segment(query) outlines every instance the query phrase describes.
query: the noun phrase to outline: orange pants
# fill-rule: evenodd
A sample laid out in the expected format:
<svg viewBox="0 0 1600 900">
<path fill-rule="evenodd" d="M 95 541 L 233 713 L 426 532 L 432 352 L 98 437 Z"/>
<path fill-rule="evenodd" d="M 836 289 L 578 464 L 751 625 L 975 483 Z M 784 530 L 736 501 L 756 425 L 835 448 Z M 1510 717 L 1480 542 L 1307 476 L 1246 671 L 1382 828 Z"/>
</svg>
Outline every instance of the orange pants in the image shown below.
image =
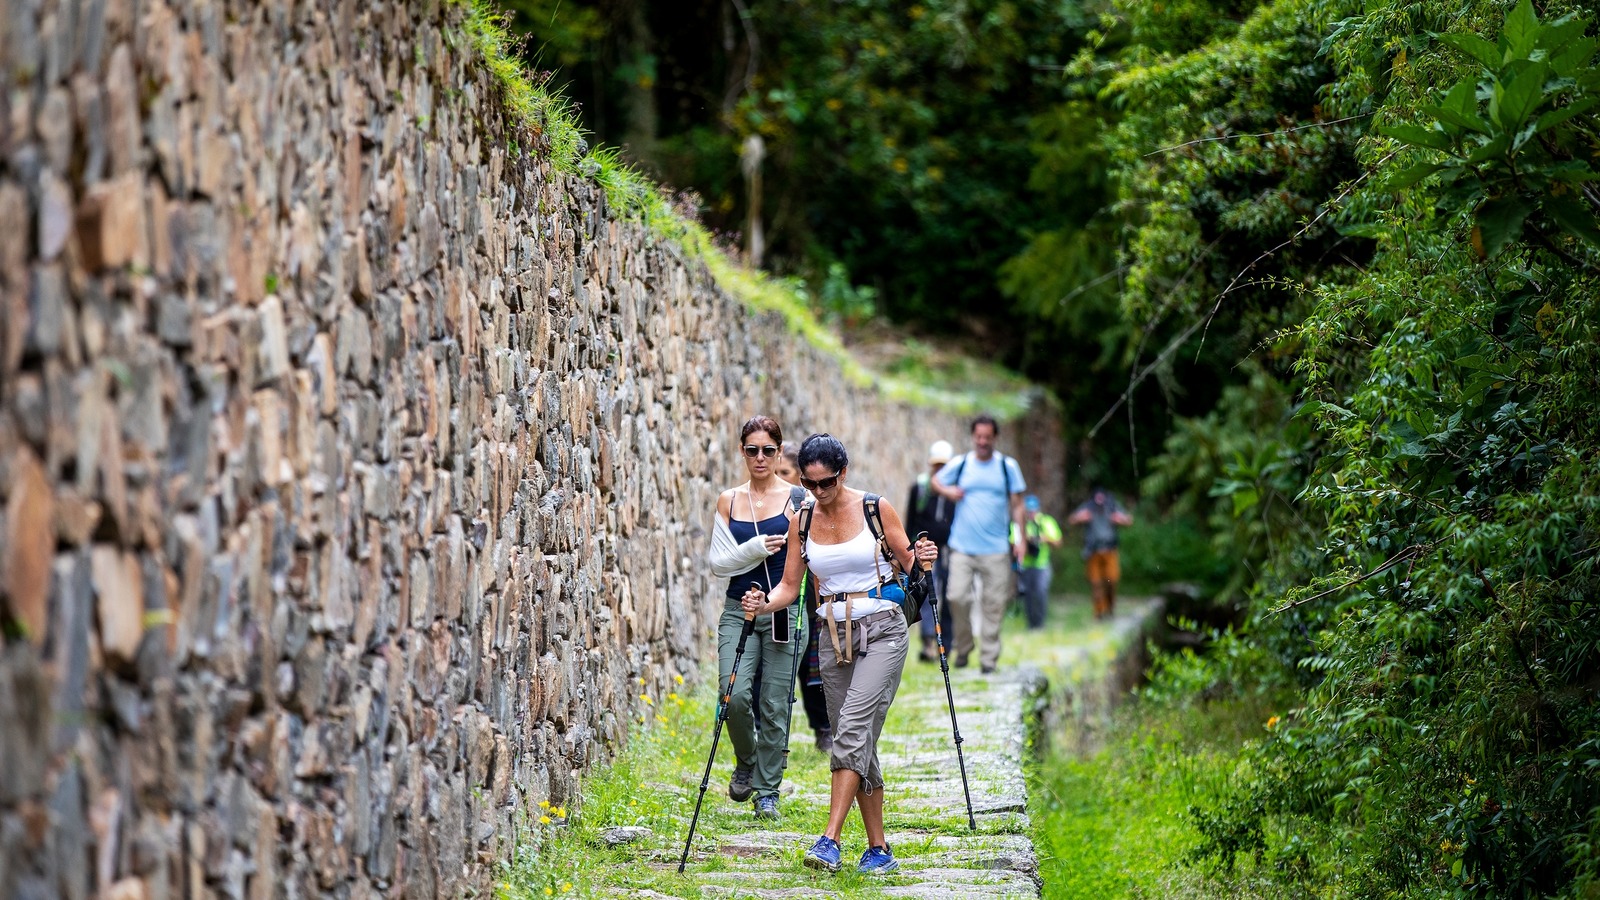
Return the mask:
<svg viewBox="0 0 1600 900">
<path fill-rule="evenodd" d="M 1113 549 L 1093 552 L 1086 561 L 1086 570 L 1094 605 L 1094 614 L 1097 619 L 1113 615 L 1117 583 L 1120 578 L 1120 569 L 1118 551 Z"/>
</svg>

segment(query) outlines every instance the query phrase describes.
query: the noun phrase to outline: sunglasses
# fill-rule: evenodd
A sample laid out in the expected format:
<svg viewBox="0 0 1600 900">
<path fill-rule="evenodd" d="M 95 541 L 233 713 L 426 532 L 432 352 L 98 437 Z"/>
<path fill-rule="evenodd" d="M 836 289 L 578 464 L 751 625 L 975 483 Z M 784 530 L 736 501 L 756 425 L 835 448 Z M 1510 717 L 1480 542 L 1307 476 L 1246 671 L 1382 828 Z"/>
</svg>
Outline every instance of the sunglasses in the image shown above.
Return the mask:
<svg viewBox="0 0 1600 900">
<path fill-rule="evenodd" d="M 814 492 L 820 490 L 825 490 L 830 489 L 836 486 L 841 475 L 837 473 L 832 476 L 815 481 L 804 477 L 799 478 L 800 482 L 803 487 Z"/>
<path fill-rule="evenodd" d="M 759 446 L 753 445 L 744 445 L 743 450 L 744 456 L 752 459 L 758 456 L 769 458 L 775 457 L 778 453 L 780 449 L 777 445 L 770 445 Z"/>
</svg>

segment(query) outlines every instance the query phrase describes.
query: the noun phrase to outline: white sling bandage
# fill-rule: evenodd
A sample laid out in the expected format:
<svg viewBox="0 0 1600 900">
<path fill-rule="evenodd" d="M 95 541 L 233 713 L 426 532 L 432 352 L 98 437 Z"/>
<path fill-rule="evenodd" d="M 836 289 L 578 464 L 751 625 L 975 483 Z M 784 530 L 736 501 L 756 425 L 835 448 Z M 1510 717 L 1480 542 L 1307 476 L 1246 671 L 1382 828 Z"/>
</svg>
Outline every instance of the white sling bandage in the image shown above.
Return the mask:
<svg viewBox="0 0 1600 900">
<path fill-rule="evenodd" d="M 731 533 L 728 523 L 719 514 L 714 516 L 711 545 L 708 557 L 713 575 L 720 578 L 729 578 L 748 572 L 766 560 L 771 554 L 768 550 L 763 536 L 759 534 L 742 543 L 737 543 Z"/>
</svg>

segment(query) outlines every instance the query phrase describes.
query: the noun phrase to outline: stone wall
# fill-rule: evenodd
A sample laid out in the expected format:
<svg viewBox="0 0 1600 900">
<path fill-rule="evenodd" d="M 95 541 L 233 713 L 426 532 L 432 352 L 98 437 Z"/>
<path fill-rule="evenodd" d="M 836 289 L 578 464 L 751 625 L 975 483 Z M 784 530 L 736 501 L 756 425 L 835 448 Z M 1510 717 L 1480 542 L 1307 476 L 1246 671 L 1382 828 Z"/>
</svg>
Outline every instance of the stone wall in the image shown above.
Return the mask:
<svg viewBox="0 0 1600 900">
<path fill-rule="evenodd" d="M 855 451 L 854 482 L 900 498 L 930 439 L 963 435 L 964 424 L 842 383 L 834 363 L 724 294 L 678 248 L 610 215 L 595 184 L 558 175 L 539 157 L 540 135 L 508 118 L 497 85 L 473 59 L 460 6 L 428 1 L 9 0 L 0 24 L 0 587 L 0 897 L 458 896 L 484 888 L 532 804 L 576 802 L 577 773 L 615 753 L 647 695 L 699 676 L 718 602 L 699 562 L 717 489 L 740 480 L 735 428 L 751 412 L 772 412 L 794 432 L 832 430 Z"/>
</svg>

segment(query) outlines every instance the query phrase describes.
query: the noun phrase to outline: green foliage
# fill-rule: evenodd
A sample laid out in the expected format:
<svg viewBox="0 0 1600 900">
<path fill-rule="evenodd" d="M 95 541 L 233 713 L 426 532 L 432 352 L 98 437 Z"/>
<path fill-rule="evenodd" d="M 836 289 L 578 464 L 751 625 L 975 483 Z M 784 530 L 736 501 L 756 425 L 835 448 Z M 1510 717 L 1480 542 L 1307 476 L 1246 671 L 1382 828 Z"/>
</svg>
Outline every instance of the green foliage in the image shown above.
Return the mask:
<svg viewBox="0 0 1600 900">
<path fill-rule="evenodd" d="M 1430 121 L 1425 125 L 1394 123 L 1381 130 L 1409 147 L 1445 154 L 1442 162 L 1419 162 L 1393 175 L 1387 184 L 1392 191 L 1407 188 L 1435 174 L 1446 187 L 1439 199 L 1445 213 L 1471 210 L 1471 243 L 1479 258 L 1494 257 L 1522 235 L 1530 216 L 1537 218 L 1530 238 L 1580 266 L 1585 250 L 1560 247 L 1567 236 L 1600 250 L 1600 228 L 1581 193 L 1583 184 L 1600 180 L 1600 175 L 1580 153 L 1599 136 L 1584 114 L 1600 105 L 1600 69 L 1592 64 L 1600 40 L 1585 35 L 1591 23 L 1573 12 L 1544 25 L 1528 0 L 1519 0 L 1496 44 L 1470 32 L 1446 33 L 1438 39 L 1476 62 L 1479 71 L 1463 75 L 1440 101 L 1420 110 Z"/>
<path fill-rule="evenodd" d="M 1238 760 L 1241 749 L 1260 740 L 1273 709 L 1271 697 L 1250 697 L 1197 705 L 1173 705 L 1145 700 L 1119 711 L 1099 750 L 1083 757 L 1058 751 L 1039 766 L 1030 785 L 1030 812 L 1033 817 L 1046 899 L 1141 897 L 1192 898 L 1293 896 L 1292 892 L 1261 885 L 1276 861 L 1258 863 L 1247 855 L 1237 871 L 1186 865 L 1186 848 L 1195 847 L 1207 827 L 1189 810 L 1209 808 L 1231 794 L 1233 785 L 1250 773 Z"/>
</svg>

